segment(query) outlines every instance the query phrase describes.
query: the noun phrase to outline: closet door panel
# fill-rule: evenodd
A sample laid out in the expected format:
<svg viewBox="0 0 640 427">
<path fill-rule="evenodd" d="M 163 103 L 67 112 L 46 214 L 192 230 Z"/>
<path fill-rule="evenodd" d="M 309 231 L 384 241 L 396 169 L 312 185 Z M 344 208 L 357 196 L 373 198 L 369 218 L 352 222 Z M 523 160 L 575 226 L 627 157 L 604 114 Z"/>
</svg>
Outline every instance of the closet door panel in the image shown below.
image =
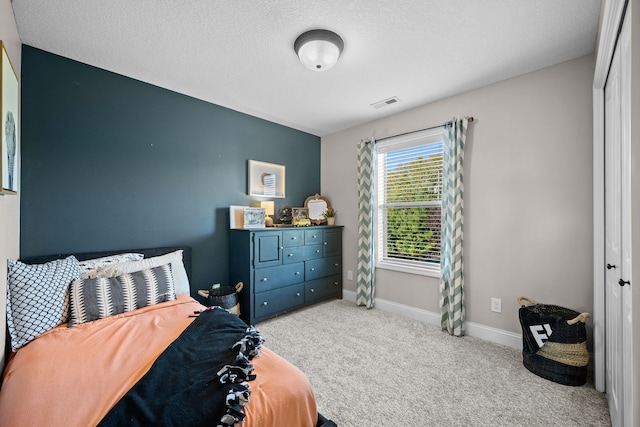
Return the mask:
<svg viewBox="0 0 640 427">
<path fill-rule="evenodd" d="M 620 392 L 622 381 L 622 366 L 620 362 L 621 336 L 621 289 L 618 283 L 622 260 L 621 251 L 621 211 L 620 207 L 621 189 L 621 160 L 620 155 L 621 143 L 620 120 L 621 112 L 620 89 L 620 54 L 617 48 L 612 61 L 609 76 L 605 89 L 605 258 L 607 265 L 605 272 L 606 328 L 605 332 L 606 354 L 606 367 L 605 371 L 607 392 L 611 417 L 613 426 L 621 426 Z"/>
</svg>

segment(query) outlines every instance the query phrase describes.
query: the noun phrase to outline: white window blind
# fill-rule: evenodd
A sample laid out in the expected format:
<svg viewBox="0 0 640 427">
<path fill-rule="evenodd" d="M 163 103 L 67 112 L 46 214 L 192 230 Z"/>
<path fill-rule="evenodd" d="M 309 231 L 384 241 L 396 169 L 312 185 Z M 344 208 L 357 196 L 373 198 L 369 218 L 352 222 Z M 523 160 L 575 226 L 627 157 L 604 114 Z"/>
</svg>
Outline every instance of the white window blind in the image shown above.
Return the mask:
<svg viewBox="0 0 640 427">
<path fill-rule="evenodd" d="M 443 128 L 438 128 L 393 138 L 380 142 L 377 147 L 377 201 L 376 220 L 378 236 L 377 257 L 379 267 L 423 274 L 437 275 L 439 271 L 441 226 L 442 156 L 443 149 L 442 134 Z"/>
</svg>

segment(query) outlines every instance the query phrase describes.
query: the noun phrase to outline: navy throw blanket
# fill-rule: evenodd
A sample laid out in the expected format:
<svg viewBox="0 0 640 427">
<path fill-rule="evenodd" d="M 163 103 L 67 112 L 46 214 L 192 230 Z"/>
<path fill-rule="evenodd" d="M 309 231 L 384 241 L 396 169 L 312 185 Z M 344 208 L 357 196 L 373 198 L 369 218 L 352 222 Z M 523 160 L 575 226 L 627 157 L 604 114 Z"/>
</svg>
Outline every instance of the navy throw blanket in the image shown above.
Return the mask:
<svg viewBox="0 0 640 427">
<path fill-rule="evenodd" d="M 249 327 L 238 317 L 219 307 L 202 312 L 158 358 L 147 373 L 132 387 L 102 420 L 98 426 L 231 426 L 235 423 L 243 422 L 244 416 L 241 408 L 248 402 L 250 390 L 247 382 L 254 378 L 253 367 L 248 361 L 258 355 L 263 341 L 254 327 Z"/>
</svg>

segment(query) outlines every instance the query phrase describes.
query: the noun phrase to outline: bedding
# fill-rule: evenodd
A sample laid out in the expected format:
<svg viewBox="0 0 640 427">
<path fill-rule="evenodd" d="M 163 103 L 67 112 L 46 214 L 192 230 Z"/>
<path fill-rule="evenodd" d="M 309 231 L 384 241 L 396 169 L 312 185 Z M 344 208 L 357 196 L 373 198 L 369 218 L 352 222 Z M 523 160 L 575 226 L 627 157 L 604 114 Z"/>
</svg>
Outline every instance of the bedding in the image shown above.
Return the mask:
<svg viewBox="0 0 640 427">
<path fill-rule="evenodd" d="M 157 390 L 153 386 L 160 383 L 166 394 L 162 399 L 159 393 L 147 393 L 145 400 L 164 399 L 164 403 L 156 404 L 153 415 L 176 416 L 165 407 L 178 404 L 174 392 L 166 384 L 211 383 L 211 373 L 214 368 L 218 376 L 214 380 L 225 377 L 234 379 L 237 367 L 225 372 L 219 365 L 222 359 L 213 358 L 204 342 L 225 335 L 214 331 L 227 331 L 231 324 L 236 329 L 245 327 L 247 335 L 228 350 L 231 338 L 220 344 L 235 361 L 242 360 L 238 348 L 244 349 L 249 341 L 255 342 L 256 335 L 248 334 L 252 329 L 234 315 L 220 308 L 210 311 L 188 295 L 177 294 L 170 299 L 113 315 L 99 315 L 97 320 L 80 322 L 72 328 L 64 322 L 39 335 L 8 356 L 0 394 L 0 425 L 94 426 L 102 422 L 106 425 L 118 425 L 137 410 L 129 406 L 138 399 L 137 389 Z M 336 425 L 318 414 L 312 388 L 306 376 L 295 367 L 263 346 L 259 357 L 252 360 L 242 369 L 250 377 L 248 394 L 235 384 L 221 386 L 227 401 L 220 403 L 217 399 L 201 402 L 196 392 L 187 398 L 190 416 L 198 420 L 194 425 L 222 425 L 212 420 L 201 419 L 192 411 L 202 407 L 217 416 L 241 410 L 246 417 L 243 426 L 255 427 Z M 121 274 L 117 277 L 75 280 L 76 285 L 97 284 L 89 280 L 103 281 L 117 287 L 114 281 L 123 280 Z M 163 248 L 130 252 L 163 255 L 178 248 Z M 190 248 L 183 247 L 185 272 L 190 276 Z M 105 253 L 75 254 L 82 261 Z M 54 257 L 37 257 L 25 262 L 50 262 Z M 184 347 L 191 339 L 191 344 L 203 342 L 203 349 Z M 165 279 L 171 281 L 167 272 L 173 265 L 163 265 Z M 214 365 L 204 369 L 197 368 L 199 362 Z M 149 425 L 144 415 L 136 425 Z M 216 318 L 216 325 L 201 322 Z M 191 425 L 179 421 L 174 425 Z M 234 395 L 228 392 L 232 389 L 238 392 Z"/>
<path fill-rule="evenodd" d="M 249 382 L 255 379 L 251 361 L 260 354 L 263 340 L 255 328 L 249 327 L 236 316 L 230 316 L 227 311 L 218 306 L 201 313 L 158 358 L 150 369 L 119 401 L 100 422 L 99 427 L 115 427 L 127 425 L 185 425 L 189 426 L 210 425 L 231 426 L 244 420 L 243 409 L 250 397 Z"/>
<path fill-rule="evenodd" d="M 195 318 L 190 316 L 204 307 L 190 297 L 178 295 L 177 299 L 79 325 L 73 328 L 62 325 L 45 333 L 11 356 L 5 372 L 3 385 L 0 391 L 0 425 L 15 426 L 88 426 L 97 425 L 127 392 L 143 377 L 166 348 L 179 337 Z M 306 376 L 291 364 L 266 348 L 262 348 L 261 357 L 253 360 L 255 379 L 249 383 L 251 390 L 250 402 L 245 408 L 246 419 L 243 425 L 249 427 L 273 427 L 285 425 L 316 426 L 317 410 L 313 392 Z"/>
</svg>

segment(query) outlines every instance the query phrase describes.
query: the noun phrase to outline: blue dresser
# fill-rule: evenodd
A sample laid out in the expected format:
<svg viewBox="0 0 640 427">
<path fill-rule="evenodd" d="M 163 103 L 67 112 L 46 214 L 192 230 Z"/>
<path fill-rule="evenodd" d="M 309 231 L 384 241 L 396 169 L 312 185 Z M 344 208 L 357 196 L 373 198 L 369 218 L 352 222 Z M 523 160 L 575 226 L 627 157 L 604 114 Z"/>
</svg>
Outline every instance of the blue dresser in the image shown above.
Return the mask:
<svg viewBox="0 0 640 427">
<path fill-rule="evenodd" d="M 230 283 L 244 282 L 244 287 L 239 296 L 241 317 L 246 323 L 253 324 L 292 310 L 329 298 L 342 298 L 342 226 L 315 226 L 295 228 L 230 229 Z"/>
</svg>

